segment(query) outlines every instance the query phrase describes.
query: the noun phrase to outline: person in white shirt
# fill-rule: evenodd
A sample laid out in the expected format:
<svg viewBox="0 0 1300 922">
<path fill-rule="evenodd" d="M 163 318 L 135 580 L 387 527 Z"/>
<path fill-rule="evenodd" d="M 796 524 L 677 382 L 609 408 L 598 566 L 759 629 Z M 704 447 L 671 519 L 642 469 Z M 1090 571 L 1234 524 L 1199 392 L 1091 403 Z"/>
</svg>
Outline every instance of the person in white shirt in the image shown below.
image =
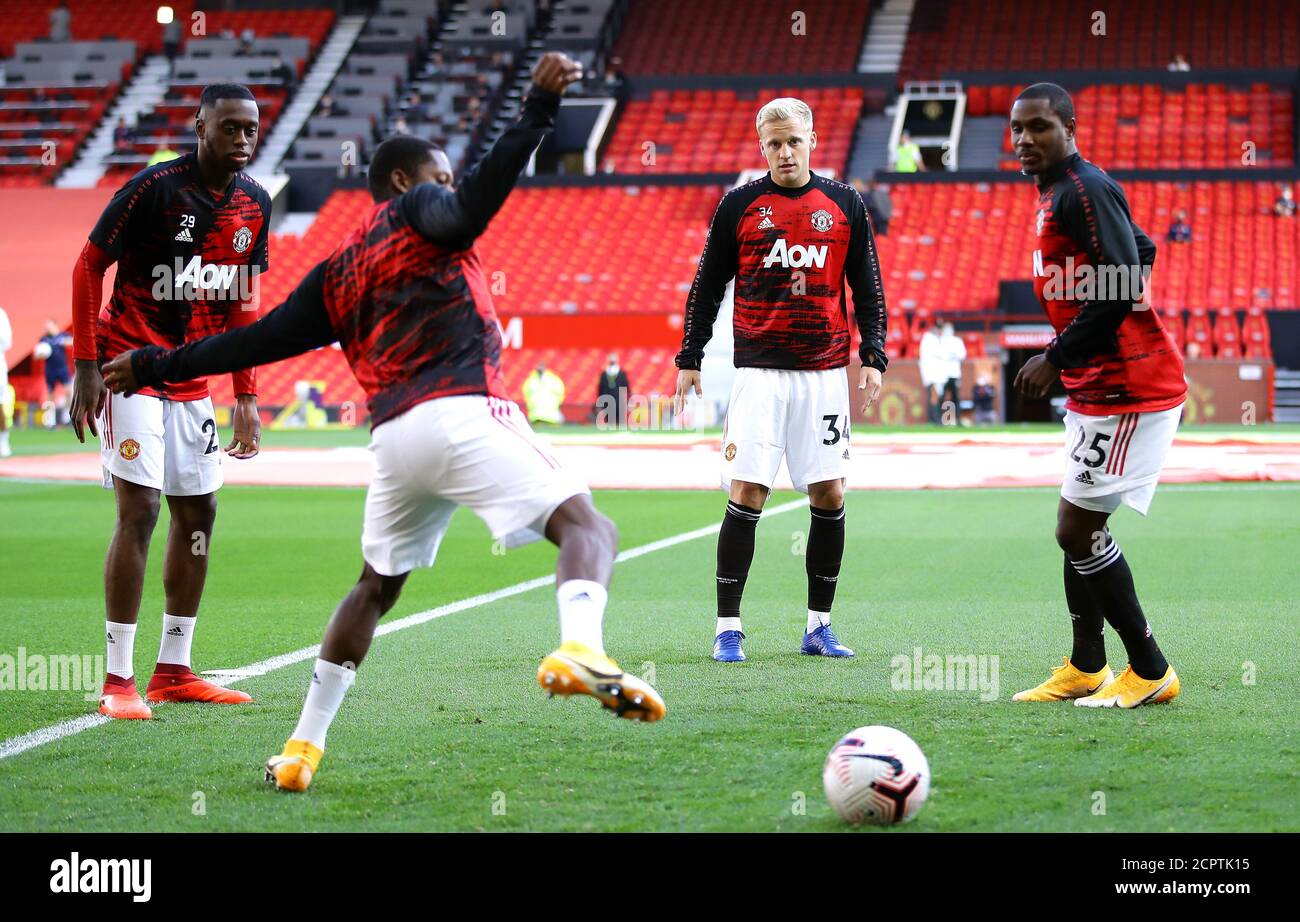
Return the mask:
<svg viewBox="0 0 1300 922">
<path fill-rule="evenodd" d="M 954 424 L 960 424 L 960 382 L 963 362 L 966 356 L 966 350 L 963 340 L 955 334 L 953 325 L 948 323 L 943 325 L 938 349 L 942 392 L 939 402 L 940 422 L 946 414 L 951 413 Z"/>
<path fill-rule="evenodd" d="M 919 349 L 919 371 L 922 383 L 926 393 L 928 420 L 934 424 L 940 424 L 940 409 L 938 397 L 939 392 L 945 382 L 945 365 L 942 355 L 942 318 L 935 317 L 930 326 L 922 336 Z"/>
<path fill-rule="evenodd" d="M 8 370 L 6 353 L 12 346 L 12 328 L 7 313 L 0 307 L 0 458 L 9 457 L 12 453 L 9 442 L 9 416 L 12 412 L 9 396 Z"/>
</svg>

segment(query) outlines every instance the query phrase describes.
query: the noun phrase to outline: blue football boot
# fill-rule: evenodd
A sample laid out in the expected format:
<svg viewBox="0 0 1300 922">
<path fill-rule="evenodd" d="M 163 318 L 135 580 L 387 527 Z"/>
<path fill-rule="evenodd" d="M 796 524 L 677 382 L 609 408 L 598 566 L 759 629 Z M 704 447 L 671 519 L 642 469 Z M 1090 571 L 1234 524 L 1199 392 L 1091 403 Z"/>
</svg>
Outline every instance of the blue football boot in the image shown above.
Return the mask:
<svg viewBox="0 0 1300 922">
<path fill-rule="evenodd" d="M 743 632 L 736 630 L 726 630 L 716 636 L 712 654 L 714 660 L 720 662 L 746 662 L 746 657 L 741 646 L 741 642 L 745 636 Z"/>
<path fill-rule="evenodd" d="M 801 648 L 801 654 L 845 658 L 854 656 L 854 651 L 841 643 L 829 625 L 822 625 L 809 633 L 805 633 Z"/>
</svg>

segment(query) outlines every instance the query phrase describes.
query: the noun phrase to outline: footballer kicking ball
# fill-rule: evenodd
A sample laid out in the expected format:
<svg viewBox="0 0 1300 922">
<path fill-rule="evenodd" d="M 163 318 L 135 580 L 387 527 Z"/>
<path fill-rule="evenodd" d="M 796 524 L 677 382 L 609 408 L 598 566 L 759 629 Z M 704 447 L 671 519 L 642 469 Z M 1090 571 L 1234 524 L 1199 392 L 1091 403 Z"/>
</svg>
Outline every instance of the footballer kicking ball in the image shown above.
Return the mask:
<svg viewBox="0 0 1300 922">
<path fill-rule="evenodd" d="M 838 741 L 829 752 L 823 768 L 823 783 L 827 800 L 841 818 L 851 824 L 886 825 L 910 821 L 924 804 L 929 792 L 930 774 L 927 759 L 917 744 L 903 732 L 887 726 L 866 726 L 854 730 Z"/>
</svg>

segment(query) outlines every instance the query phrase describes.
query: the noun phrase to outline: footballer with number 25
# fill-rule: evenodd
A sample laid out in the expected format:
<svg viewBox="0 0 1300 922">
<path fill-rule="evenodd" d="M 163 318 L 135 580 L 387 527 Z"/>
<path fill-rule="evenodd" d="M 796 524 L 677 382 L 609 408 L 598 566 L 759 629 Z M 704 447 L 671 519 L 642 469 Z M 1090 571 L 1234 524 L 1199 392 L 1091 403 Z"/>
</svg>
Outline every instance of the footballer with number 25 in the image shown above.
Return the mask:
<svg viewBox="0 0 1300 922">
<path fill-rule="evenodd" d="M 1045 682 L 1012 697 L 1020 702 L 1074 699 L 1079 706 L 1128 708 L 1169 701 L 1180 693 L 1180 681 L 1156 642 L 1139 603 L 1129 565 L 1109 531 L 1107 520 L 1122 504 L 1146 515 L 1178 425 L 1187 390 L 1180 352 L 1158 316 L 1144 301 L 1144 280 L 1155 260 L 1155 244 L 1133 221 L 1122 188 L 1103 171 L 1081 157 L 1075 143 L 1075 110 L 1068 92 L 1053 83 L 1037 83 L 1023 90 L 1010 113 L 1010 135 L 1024 173 L 1035 178 L 1039 193 L 1036 215 L 1035 291 L 1057 335 L 1043 354 L 1030 358 L 1017 375 L 1014 386 L 1030 397 L 1045 397 L 1058 376 L 1066 388 L 1067 465 L 1058 506 L 1056 540 L 1063 551 L 1065 595 L 1073 625 L 1073 651 Z M 1129 279 L 1130 285 L 1093 285 L 1088 297 L 1052 294 L 1048 271 L 1069 273 L 1069 265 L 1091 267 L 1095 278 Z M 1118 632 L 1130 660 L 1117 678 L 1107 664 L 1103 633 L 1106 620 Z"/>
<path fill-rule="evenodd" d="M 859 389 L 864 393 L 863 413 L 876 402 L 887 363 L 885 352 L 886 310 L 879 263 L 863 200 L 853 188 L 810 172 L 810 157 L 818 142 L 811 110 L 801 99 L 777 98 L 760 108 L 756 120 L 759 142 L 771 172 L 726 194 L 716 210 L 687 304 L 675 399 L 678 414 L 689 392 L 703 396 L 699 367 L 728 282 L 736 278 L 734 300 L 735 378 L 724 428 L 722 483 L 730 494 L 717 545 L 717 615 L 713 659 L 722 662 L 744 662 L 740 602 L 754 553 L 756 526 L 784 456 L 794 486 L 810 498 L 811 523 L 806 549 L 808 588 L 807 620 L 801 649 L 804 654 L 837 657 L 854 655 L 831 631 L 830 614 L 843 557 L 845 472 L 849 458 L 850 410 L 847 374 L 851 342 L 844 282 L 852 287 L 856 319 L 861 335 Z"/>
</svg>

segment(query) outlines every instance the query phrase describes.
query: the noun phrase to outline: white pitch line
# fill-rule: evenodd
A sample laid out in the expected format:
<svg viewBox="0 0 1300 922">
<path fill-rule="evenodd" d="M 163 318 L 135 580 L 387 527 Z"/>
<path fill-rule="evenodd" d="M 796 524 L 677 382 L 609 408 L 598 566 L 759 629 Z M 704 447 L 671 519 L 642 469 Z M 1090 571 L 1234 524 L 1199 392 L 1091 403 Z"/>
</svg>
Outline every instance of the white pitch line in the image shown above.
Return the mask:
<svg viewBox="0 0 1300 922">
<path fill-rule="evenodd" d="M 414 627 L 462 611 L 483 606 L 553 584 L 554 574 L 536 578 L 420 612 L 380 625 L 374 635 L 381 636 Z M 109 718 L 93 712 L 7 739 L 0 743 L 0 761 L 110 722 Z M 321 645 L 313 645 L 282 654 L 233 670 L 237 675 L 226 684 L 233 685 L 317 657 Z M 720 522 L 642 545 L 619 553 L 614 562 L 619 563 L 719 532 Z M 799 499 L 765 509 L 765 517 L 807 507 L 807 499 Z"/>
</svg>

